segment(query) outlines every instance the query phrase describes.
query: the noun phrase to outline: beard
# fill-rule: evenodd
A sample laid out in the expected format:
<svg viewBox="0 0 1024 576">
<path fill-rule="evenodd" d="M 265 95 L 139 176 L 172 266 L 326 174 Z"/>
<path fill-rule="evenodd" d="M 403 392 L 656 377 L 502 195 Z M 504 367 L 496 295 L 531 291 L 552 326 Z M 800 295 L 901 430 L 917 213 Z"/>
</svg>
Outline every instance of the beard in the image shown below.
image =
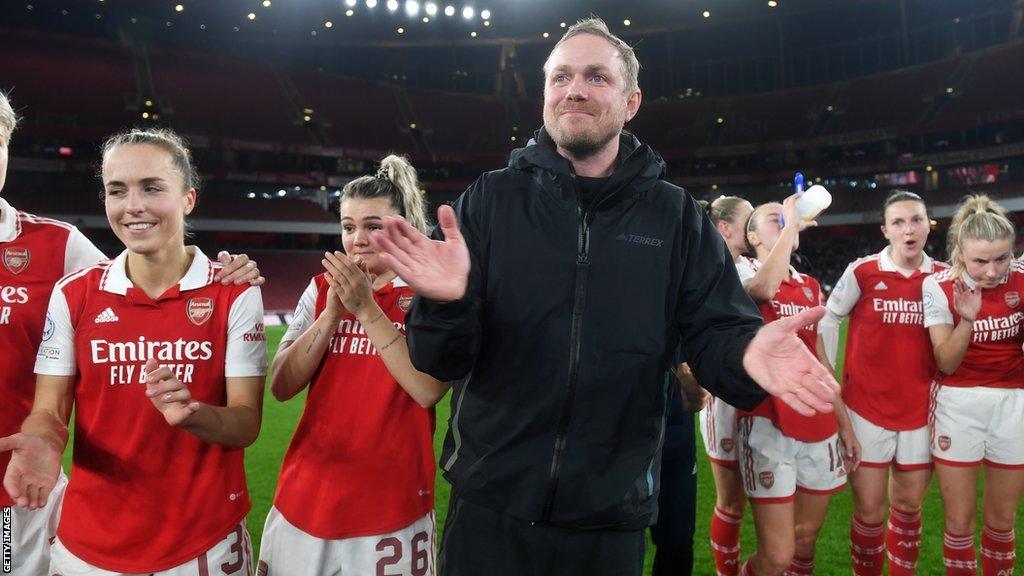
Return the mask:
<svg viewBox="0 0 1024 576">
<path fill-rule="evenodd" d="M 621 132 L 623 125 L 614 123 L 610 126 L 597 125 L 587 128 L 576 126 L 563 127 L 559 123 L 562 118 L 556 118 L 548 132 L 554 142 L 560 147 L 577 159 L 585 159 L 593 156 L 602 150 L 614 139 L 618 137 Z"/>
</svg>

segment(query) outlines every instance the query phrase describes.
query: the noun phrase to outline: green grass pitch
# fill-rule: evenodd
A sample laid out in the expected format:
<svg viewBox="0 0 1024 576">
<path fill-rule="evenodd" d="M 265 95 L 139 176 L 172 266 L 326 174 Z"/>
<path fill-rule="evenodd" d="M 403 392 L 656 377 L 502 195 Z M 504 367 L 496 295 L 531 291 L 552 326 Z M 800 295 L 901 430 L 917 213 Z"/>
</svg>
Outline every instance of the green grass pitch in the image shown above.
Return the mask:
<svg viewBox="0 0 1024 576">
<path fill-rule="evenodd" d="M 248 517 L 248 524 L 257 555 L 265 517 L 272 502 L 281 462 L 302 411 L 305 399 L 304 393 L 285 403 L 277 402 L 268 392 L 265 402 L 262 432 L 256 443 L 246 451 L 246 468 L 253 507 Z M 828 517 L 817 546 L 816 557 L 816 575 L 849 574 L 848 538 L 849 522 L 852 513 L 850 493 L 846 490 L 833 497 Z M 714 487 L 709 467 L 701 447 L 698 447 L 698 510 L 694 575 L 714 575 L 714 566 L 708 543 L 708 526 L 715 499 Z M 936 484 L 933 480 L 924 507 L 924 530 L 918 575 L 939 575 L 944 573 L 942 562 L 942 510 Z M 439 541 L 447 510 L 450 486 L 439 474 L 436 483 L 437 528 Z M 439 454 L 448 423 L 449 403 L 446 397 L 437 406 L 437 430 L 435 436 L 435 453 Z M 744 559 L 754 551 L 755 543 L 752 519 L 748 511 L 743 524 L 741 546 Z M 283 332 L 284 327 L 268 327 L 268 347 L 272 358 Z M 1017 523 L 1019 557 L 1024 557 L 1024 523 L 1019 513 Z M 654 546 L 649 546 L 644 575 L 649 575 Z M 845 337 L 845 323 L 842 332 L 839 365 L 841 369 Z M 70 457 L 70 450 L 65 454 L 66 466 Z M 981 512 L 979 499 L 979 520 Z"/>
</svg>

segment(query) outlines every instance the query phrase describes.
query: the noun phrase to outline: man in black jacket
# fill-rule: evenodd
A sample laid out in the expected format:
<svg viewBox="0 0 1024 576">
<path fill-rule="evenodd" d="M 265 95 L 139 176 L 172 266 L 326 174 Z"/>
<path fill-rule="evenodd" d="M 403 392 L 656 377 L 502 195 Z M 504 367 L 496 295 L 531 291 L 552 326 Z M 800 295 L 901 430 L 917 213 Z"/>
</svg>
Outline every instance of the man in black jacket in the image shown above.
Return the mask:
<svg viewBox="0 0 1024 576">
<path fill-rule="evenodd" d="M 389 219 L 374 240 L 386 261 L 418 294 L 406 319 L 411 360 L 418 369 L 443 380 L 458 380 L 452 398 L 452 419 L 439 465 L 454 489 L 440 552 L 441 573 L 448 576 L 640 575 L 644 556 L 644 528 L 656 518 L 659 470 L 670 381 L 665 376 L 680 343 L 699 382 L 714 395 L 741 408 L 753 408 L 771 391 L 802 412 L 827 411 L 838 386 L 794 335 L 799 326 L 818 321 L 822 308 L 763 327 L 757 310 L 741 286 L 724 242 L 699 206 L 685 191 L 662 180 L 666 165 L 655 152 L 621 129 L 640 107 L 641 95 L 636 82 L 639 66 L 631 48 L 609 32 L 603 22 L 592 18 L 571 27 L 545 63 L 544 126 L 529 145 L 513 152 L 507 168 L 482 175 L 452 207 L 441 207 L 435 240 L 424 237 L 399 219 Z"/>
</svg>

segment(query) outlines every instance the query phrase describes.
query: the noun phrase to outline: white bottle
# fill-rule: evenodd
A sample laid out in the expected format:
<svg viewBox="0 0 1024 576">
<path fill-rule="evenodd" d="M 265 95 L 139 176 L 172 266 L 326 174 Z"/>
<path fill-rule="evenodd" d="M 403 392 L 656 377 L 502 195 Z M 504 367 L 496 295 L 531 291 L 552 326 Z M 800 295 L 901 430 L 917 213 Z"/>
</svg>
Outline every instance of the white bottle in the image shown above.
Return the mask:
<svg viewBox="0 0 1024 576">
<path fill-rule="evenodd" d="M 797 212 L 802 219 L 806 221 L 812 221 L 823 211 L 830 206 L 832 199 L 831 195 L 826 188 L 820 185 L 813 185 L 800 196 L 796 203 Z"/>
</svg>

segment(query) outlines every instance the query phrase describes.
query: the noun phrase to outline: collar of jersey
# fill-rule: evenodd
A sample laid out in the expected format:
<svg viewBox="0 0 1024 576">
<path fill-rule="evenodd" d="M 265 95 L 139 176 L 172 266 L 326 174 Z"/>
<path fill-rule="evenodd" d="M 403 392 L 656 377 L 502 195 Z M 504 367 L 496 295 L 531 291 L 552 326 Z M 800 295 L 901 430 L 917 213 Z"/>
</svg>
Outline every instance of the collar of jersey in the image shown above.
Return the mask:
<svg viewBox="0 0 1024 576">
<path fill-rule="evenodd" d="M 891 246 L 886 246 L 879 254 L 879 267 L 881 271 L 888 272 L 901 272 L 900 268 L 896 266 L 890 255 Z M 917 270 L 922 273 L 932 273 L 934 270 L 934 262 L 932 258 L 923 252 L 923 262 Z"/>
<path fill-rule="evenodd" d="M 212 282 L 215 271 L 213 265 L 201 250 L 195 246 L 187 246 L 186 251 L 194 256 L 191 265 L 177 285 L 177 291 L 181 292 L 198 289 L 208 285 Z M 125 250 L 114 259 L 106 269 L 100 282 L 100 288 L 104 291 L 125 296 L 134 286 L 126 274 L 126 261 L 129 250 Z"/>
<path fill-rule="evenodd" d="M 18 237 L 20 233 L 20 222 L 18 218 L 17 211 L 4 199 L 0 197 L 0 242 L 8 242 L 12 241 Z"/>
</svg>

